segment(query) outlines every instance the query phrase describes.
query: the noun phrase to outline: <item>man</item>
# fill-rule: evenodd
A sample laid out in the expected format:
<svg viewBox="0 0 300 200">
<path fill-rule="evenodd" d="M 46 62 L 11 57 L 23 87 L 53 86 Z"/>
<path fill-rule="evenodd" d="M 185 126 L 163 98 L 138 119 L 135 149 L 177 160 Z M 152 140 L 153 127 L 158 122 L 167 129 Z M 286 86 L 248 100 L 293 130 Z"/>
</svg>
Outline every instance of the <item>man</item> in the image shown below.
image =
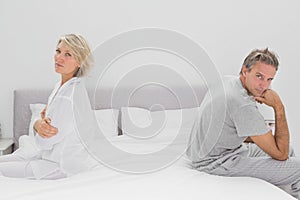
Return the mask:
<svg viewBox="0 0 300 200">
<path fill-rule="evenodd" d="M 190 137 L 187 153 L 192 162 L 194 167 L 198 170 L 217 175 L 228 176 L 244 176 L 260 178 L 269 182 L 283 189 L 295 197 L 299 199 L 300 181 L 300 159 L 295 157 L 289 146 L 290 139 L 288 127 L 286 119 L 284 106 L 278 94 L 269 88 L 272 81 L 277 71 L 279 63 L 275 54 L 266 49 L 261 50 L 255 49 L 245 59 L 239 77 L 224 77 L 222 84 L 217 84 L 209 89 L 199 109 L 199 116 L 195 123 L 193 130 Z M 265 104 L 273 108 L 275 116 L 275 129 L 274 134 L 265 124 L 264 119 L 257 109 L 257 102 Z"/>
</svg>

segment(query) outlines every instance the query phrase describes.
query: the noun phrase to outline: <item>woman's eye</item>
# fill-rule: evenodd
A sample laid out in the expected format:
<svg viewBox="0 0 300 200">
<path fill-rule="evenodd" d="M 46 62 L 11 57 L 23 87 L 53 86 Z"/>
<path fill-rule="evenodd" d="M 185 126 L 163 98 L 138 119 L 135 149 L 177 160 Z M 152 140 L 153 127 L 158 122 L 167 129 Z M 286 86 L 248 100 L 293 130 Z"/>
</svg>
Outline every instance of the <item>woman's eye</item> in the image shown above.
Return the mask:
<svg viewBox="0 0 300 200">
<path fill-rule="evenodd" d="M 58 50 L 57 48 L 56 53 L 59 54 L 60 52 L 59 48 Z"/>
<path fill-rule="evenodd" d="M 69 53 L 64 54 L 69 57 L 73 56 Z"/>
</svg>

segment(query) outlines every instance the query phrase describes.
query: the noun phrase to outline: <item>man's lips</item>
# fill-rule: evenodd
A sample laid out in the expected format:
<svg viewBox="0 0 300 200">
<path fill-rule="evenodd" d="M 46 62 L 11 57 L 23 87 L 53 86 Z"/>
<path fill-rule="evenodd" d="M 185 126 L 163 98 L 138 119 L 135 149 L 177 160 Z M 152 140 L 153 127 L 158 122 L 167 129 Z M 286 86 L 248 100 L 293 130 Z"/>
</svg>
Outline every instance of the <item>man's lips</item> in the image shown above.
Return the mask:
<svg viewBox="0 0 300 200">
<path fill-rule="evenodd" d="M 263 94 L 265 90 L 261 89 L 256 89 L 256 92 L 260 95 L 262 95 Z"/>
</svg>

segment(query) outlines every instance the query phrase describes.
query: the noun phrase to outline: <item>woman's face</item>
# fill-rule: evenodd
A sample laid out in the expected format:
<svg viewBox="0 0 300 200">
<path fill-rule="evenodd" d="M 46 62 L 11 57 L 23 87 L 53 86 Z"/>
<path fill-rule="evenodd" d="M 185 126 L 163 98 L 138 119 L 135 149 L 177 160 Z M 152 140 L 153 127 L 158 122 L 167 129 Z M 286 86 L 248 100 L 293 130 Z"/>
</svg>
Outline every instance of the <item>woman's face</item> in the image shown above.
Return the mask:
<svg viewBox="0 0 300 200">
<path fill-rule="evenodd" d="M 55 71 L 63 76 L 63 78 L 67 79 L 68 80 L 72 78 L 77 71 L 79 66 L 80 66 L 79 62 L 76 59 L 73 52 L 69 49 L 66 46 L 63 42 L 62 42 L 57 45 L 56 52 L 54 57 L 55 63 Z"/>
</svg>

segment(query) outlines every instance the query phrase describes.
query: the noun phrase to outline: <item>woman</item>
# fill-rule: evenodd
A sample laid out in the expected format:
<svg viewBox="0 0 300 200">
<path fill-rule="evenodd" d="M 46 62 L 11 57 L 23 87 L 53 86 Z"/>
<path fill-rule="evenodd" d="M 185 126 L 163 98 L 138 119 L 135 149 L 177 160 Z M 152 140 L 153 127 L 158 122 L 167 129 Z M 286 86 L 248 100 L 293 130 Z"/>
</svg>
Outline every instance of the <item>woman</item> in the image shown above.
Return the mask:
<svg viewBox="0 0 300 200">
<path fill-rule="evenodd" d="M 59 39 L 54 57 L 55 63 L 55 71 L 61 75 L 61 81 L 57 83 L 54 89 L 49 97 L 47 105 L 41 113 L 41 118 L 36 120 L 34 126 L 35 136 L 35 140 L 31 141 L 25 137 L 19 139 L 27 142 L 13 154 L 0 157 L 0 172 L 3 176 L 14 177 L 19 177 L 35 179 L 54 179 L 67 177 L 77 173 L 91 169 L 97 166 L 98 162 L 91 156 L 85 148 L 80 138 L 80 135 L 77 130 L 74 110 L 75 106 L 73 101 L 74 93 L 81 91 L 82 98 L 87 107 L 90 107 L 86 91 L 81 81 L 81 77 L 85 76 L 90 68 L 93 61 L 90 49 L 86 41 L 82 36 L 74 34 L 67 34 Z"/>
</svg>

